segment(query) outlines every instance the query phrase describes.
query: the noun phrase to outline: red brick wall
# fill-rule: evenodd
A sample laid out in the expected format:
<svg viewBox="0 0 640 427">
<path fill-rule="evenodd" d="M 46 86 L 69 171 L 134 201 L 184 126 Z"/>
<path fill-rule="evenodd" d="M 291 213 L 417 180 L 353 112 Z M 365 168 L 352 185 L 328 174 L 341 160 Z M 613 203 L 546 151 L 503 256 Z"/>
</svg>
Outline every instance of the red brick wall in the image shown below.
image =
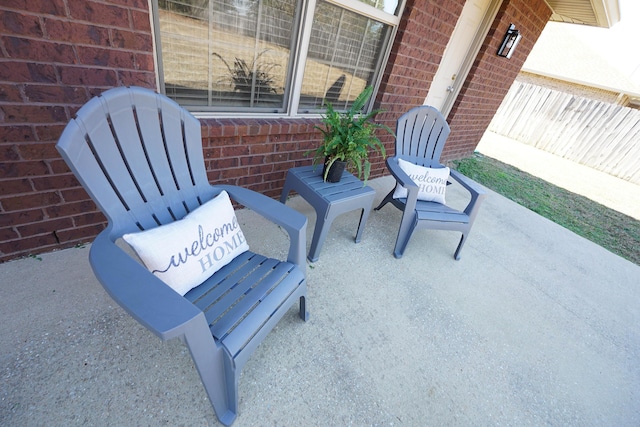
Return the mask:
<svg viewBox="0 0 640 427">
<path fill-rule="evenodd" d="M 133 85 L 155 88 L 152 41 L 147 0 L 51 0 L 47 1 L 3 0 L 0 9 L 0 261 L 88 242 L 104 227 L 104 218 L 68 170 L 54 147 L 65 125 L 79 107 L 94 95 L 114 86 Z M 241 185 L 275 197 L 281 192 L 287 168 L 311 163 L 302 153 L 317 145 L 322 135 L 314 129 L 317 119 L 202 119 L 204 153 L 211 181 Z M 543 0 L 506 0 L 450 117 L 452 132 L 445 154 L 449 158 L 465 156 L 474 149 L 547 19 L 548 11 Z M 393 128 L 398 117 L 411 107 L 422 104 L 465 0 L 408 0 L 376 103 L 384 112 L 377 119 Z M 510 21 L 523 31 L 523 40 L 511 61 L 496 57 L 495 52 Z M 372 177 L 386 173 L 383 160 L 380 156 L 373 158 Z M 392 155 L 393 138 L 380 134 Z"/>
<path fill-rule="evenodd" d="M 155 88 L 155 81 L 148 4 L 147 0 L 123 0 L 110 2 L 51 0 L 44 1 L 2 0 L 0 7 L 0 260 L 72 245 L 90 240 L 103 226 L 104 219 L 70 173 L 55 149 L 55 144 L 65 125 L 79 107 L 93 96 L 111 87 L 122 85 L 137 85 Z"/>
<path fill-rule="evenodd" d="M 544 0 L 505 0 L 496 17 L 448 118 L 451 128 L 451 133 L 443 154 L 443 158 L 452 159 L 467 157 L 472 154 L 493 117 L 550 17 L 551 12 Z M 522 38 L 510 60 L 496 55 L 511 22 L 520 31 Z"/>
<path fill-rule="evenodd" d="M 215 183 L 225 183 L 243 186 L 275 198 L 279 197 L 283 186 L 287 170 L 293 167 L 311 164 L 311 157 L 304 156 L 305 152 L 317 146 L 323 136 L 314 127 L 319 120 L 303 119 L 278 119 L 270 120 L 244 119 L 208 119 L 201 121 L 203 125 L 203 149 L 209 180 Z"/>
</svg>

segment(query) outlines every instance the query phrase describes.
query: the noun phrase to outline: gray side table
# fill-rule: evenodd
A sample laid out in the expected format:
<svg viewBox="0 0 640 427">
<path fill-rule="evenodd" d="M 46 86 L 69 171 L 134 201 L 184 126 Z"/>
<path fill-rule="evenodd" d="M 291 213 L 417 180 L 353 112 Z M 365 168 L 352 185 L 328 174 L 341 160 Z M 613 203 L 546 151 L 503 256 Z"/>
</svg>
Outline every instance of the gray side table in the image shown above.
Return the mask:
<svg viewBox="0 0 640 427">
<path fill-rule="evenodd" d="M 357 209 L 363 209 L 355 239 L 356 243 L 360 242 L 375 196 L 375 190 L 368 186 L 363 186 L 362 182 L 349 172 L 345 171 L 342 176 L 341 181 L 337 183 L 324 182 L 322 178 L 322 167 L 305 166 L 290 169 L 287 174 L 280 201 L 285 204 L 289 192 L 293 190 L 302 196 L 316 211 L 317 219 L 308 257 L 309 261 L 314 262 L 318 260 L 320 251 L 333 221 L 338 215 Z"/>
</svg>

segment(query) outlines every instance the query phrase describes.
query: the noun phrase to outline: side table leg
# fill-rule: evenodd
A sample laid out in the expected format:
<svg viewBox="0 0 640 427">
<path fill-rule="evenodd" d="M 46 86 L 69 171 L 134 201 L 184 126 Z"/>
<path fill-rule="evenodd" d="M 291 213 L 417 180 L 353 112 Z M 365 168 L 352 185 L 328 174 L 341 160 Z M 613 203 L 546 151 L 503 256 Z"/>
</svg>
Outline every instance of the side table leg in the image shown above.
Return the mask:
<svg viewBox="0 0 640 427">
<path fill-rule="evenodd" d="M 292 188 L 292 184 L 288 171 L 284 186 L 281 194 L 280 201 L 281 203 L 286 204 L 286 202 L 288 195 Z"/>
<path fill-rule="evenodd" d="M 363 232 L 371 210 L 373 203 L 373 197 L 371 197 L 371 201 L 366 204 L 366 206 L 362 208 L 362 212 L 357 232 L 355 239 L 355 243 L 359 243 L 361 240 Z"/>
<path fill-rule="evenodd" d="M 361 217 L 360 220 L 355 239 L 355 243 L 360 243 L 365 226 L 365 225 L 369 215 L 369 210 L 365 209 L 362 209 Z"/>
<path fill-rule="evenodd" d="M 312 240 L 309 251 L 308 259 L 312 262 L 316 262 L 319 258 L 319 254 L 328 233 L 330 229 L 333 218 L 325 218 L 327 212 L 316 212 L 316 223 Z"/>
</svg>

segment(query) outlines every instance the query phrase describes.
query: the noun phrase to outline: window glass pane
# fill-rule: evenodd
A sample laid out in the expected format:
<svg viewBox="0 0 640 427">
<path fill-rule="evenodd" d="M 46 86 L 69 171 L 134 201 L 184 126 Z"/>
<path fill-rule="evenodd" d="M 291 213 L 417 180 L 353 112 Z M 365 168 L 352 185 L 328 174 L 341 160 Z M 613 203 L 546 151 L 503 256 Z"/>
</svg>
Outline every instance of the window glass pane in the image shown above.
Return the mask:
<svg viewBox="0 0 640 427">
<path fill-rule="evenodd" d="M 159 0 L 159 15 L 164 81 L 166 94 L 186 106 L 209 107 L 214 110 L 227 110 L 254 108 L 266 108 L 279 111 L 284 110 L 284 94 L 288 78 L 291 42 L 295 11 L 295 0 Z"/>
<path fill-rule="evenodd" d="M 389 26 L 323 1 L 318 1 L 314 17 L 309 48 L 304 72 L 300 105 L 300 112 L 323 110 L 323 102 L 331 102 L 336 109 L 347 109 L 363 89 L 374 82 L 383 50 L 387 34 L 390 30 Z"/>
</svg>

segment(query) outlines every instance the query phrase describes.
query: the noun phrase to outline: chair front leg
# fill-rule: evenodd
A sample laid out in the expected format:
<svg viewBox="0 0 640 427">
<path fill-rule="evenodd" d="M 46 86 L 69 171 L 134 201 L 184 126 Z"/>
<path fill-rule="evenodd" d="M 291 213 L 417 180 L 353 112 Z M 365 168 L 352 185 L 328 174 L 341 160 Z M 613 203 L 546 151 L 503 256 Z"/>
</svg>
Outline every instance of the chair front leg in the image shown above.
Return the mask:
<svg viewBox="0 0 640 427">
<path fill-rule="evenodd" d="M 479 211 L 480 206 L 487 195 L 486 193 L 481 193 L 479 194 L 472 194 L 472 197 L 464 212 L 469 216 L 469 221 L 470 227 L 474 221 L 476 216 Z"/>
<path fill-rule="evenodd" d="M 238 397 L 237 392 L 237 380 L 234 365 L 230 355 L 220 346 L 216 345 L 203 314 L 201 319 L 186 330 L 183 339 L 189 349 L 210 401 L 220 422 L 228 426 L 232 424 L 237 416 Z"/>
<path fill-rule="evenodd" d="M 306 293 L 305 291 L 305 295 L 299 297 L 299 314 L 300 318 L 306 322 L 309 318 L 309 312 L 307 311 L 306 304 Z"/>
<path fill-rule="evenodd" d="M 394 251 L 394 256 L 397 258 L 401 258 L 412 234 L 415 229 L 417 215 L 416 210 L 417 198 L 419 189 L 416 185 L 408 186 L 408 192 L 402 218 Z"/>
<path fill-rule="evenodd" d="M 454 259 L 456 260 L 460 260 L 460 253 L 464 244 L 466 241 L 468 234 L 469 230 L 463 232 L 461 238 L 454 254 Z"/>
<path fill-rule="evenodd" d="M 408 243 L 412 234 L 415 229 L 416 221 L 416 215 L 415 209 L 410 211 L 405 208 L 402 218 L 394 250 L 394 257 L 398 259 L 402 257 Z"/>
</svg>

